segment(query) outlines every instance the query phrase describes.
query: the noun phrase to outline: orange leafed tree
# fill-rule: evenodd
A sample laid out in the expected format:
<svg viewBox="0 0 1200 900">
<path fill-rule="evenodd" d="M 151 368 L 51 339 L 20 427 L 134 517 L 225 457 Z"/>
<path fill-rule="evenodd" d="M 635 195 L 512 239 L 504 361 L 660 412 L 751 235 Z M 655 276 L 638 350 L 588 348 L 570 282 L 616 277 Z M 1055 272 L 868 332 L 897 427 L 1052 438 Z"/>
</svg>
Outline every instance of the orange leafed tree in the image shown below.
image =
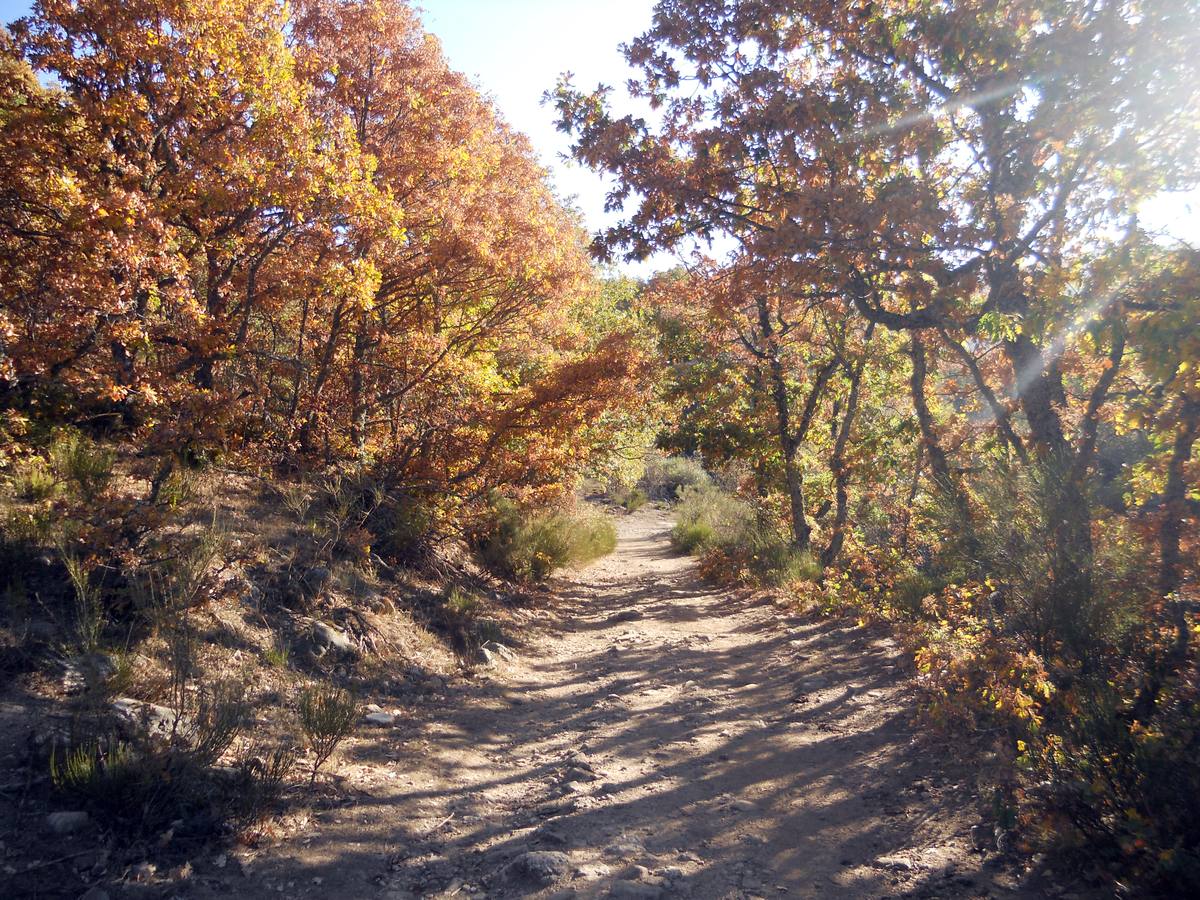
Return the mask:
<svg viewBox="0 0 1200 900">
<path fill-rule="evenodd" d="M 5 280 L 1 330 L 6 403 L 30 411 L 56 405 L 90 421 L 138 433 L 164 475 L 181 455 L 215 452 L 246 461 L 307 467 L 346 460 L 375 465 L 398 483 L 473 497 L 500 483 L 550 484 L 588 456 L 579 417 L 632 402 L 641 389 L 645 360 L 628 334 L 589 335 L 578 323 L 600 296 L 578 227 L 555 199 L 526 141 L 509 129 L 468 81 L 451 69 L 409 5 L 399 0 L 352 2 L 249 0 L 107 3 L 95 0 L 46 0 L 5 39 L 0 154 L 6 188 L 0 209 L 0 252 Z"/>
</svg>

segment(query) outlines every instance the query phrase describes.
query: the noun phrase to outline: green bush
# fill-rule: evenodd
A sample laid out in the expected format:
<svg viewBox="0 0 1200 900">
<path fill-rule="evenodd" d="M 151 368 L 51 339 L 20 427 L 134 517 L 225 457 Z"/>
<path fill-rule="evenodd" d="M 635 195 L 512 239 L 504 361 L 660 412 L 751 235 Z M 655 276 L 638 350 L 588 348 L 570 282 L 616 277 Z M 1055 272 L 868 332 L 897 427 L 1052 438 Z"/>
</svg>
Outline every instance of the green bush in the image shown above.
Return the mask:
<svg viewBox="0 0 1200 900">
<path fill-rule="evenodd" d="M 274 748 L 254 745 L 228 768 L 215 768 L 203 759 L 204 748 L 197 752 L 182 742 L 127 742 L 103 735 L 52 748 L 49 765 L 51 783 L 56 792 L 90 813 L 122 845 L 137 845 L 160 837 L 170 829 L 174 840 L 208 841 L 229 821 L 246 822 L 258 819 L 279 800 L 297 757 L 297 749 L 288 743 Z"/>
<path fill-rule="evenodd" d="M 900 616 L 907 618 L 917 618 L 923 614 L 922 603 L 926 597 L 940 592 L 948 583 L 945 578 L 917 571 L 899 576 L 886 594 L 886 603 Z"/>
<path fill-rule="evenodd" d="M 650 499 L 661 501 L 674 501 L 680 498 L 685 490 L 692 488 L 701 488 L 711 484 L 711 478 L 698 461 L 684 457 L 652 457 L 646 461 L 646 471 L 636 486 Z"/>
<path fill-rule="evenodd" d="M 264 661 L 269 667 L 280 669 L 287 669 L 290 664 L 292 647 L 290 642 L 281 634 L 276 634 L 273 639 L 271 645 L 264 650 Z"/>
<path fill-rule="evenodd" d="M 340 743 L 351 734 L 360 713 L 358 700 L 349 691 L 333 687 L 313 687 L 301 694 L 299 710 L 301 727 L 313 753 L 313 760 L 309 787 L 313 786 L 320 768 L 329 758 Z"/>
<path fill-rule="evenodd" d="M 158 503 L 172 510 L 176 510 L 195 500 L 199 494 L 200 486 L 200 476 L 194 470 L 177 466 L 170 473 L 160 487 L 157 499 Z"/>
<path fill-rule="evenodd" d="M 93 653 L 99 649 L 107 618 L 98 587 L 92 582 L 90 569 L 85 561 L 64 546 L 61 550 L 63 561 L 73 590 L 74 604 L 73 634 L 76 651 L 81 654 Z"/>
<path fill-rule="evenodd" d="M 598 514 L 582 514 L 568 510 L 522 510 L 510 501 L 500 500 L 495 503 L 493 518 L 487 532 L 476 541 L 482 560 L 492 570 L 504 576 L 518 581 L 535 583 L 545 581 L 555 570 L 568 566 L 581 566 L 613 551 L 616 544 L 616 529 L 609 520 Z"/>
<path fill-rule="evenodd" d="M 418 565 L 430 557 L 434 543 L 435 517 L 428 505 L 417 498 L 401 494 L 388 496 L 373 508 L 367 519 L 366 526 L 372 537 L 373 550 L 381 557 L 404 565 Z"/>
<path fill-rule="evenodd" d="M 629 512 L 634 512 L 641 508 L 647 503 L 649 499 L 646 493 L 638 488 L 633 488 L 624 494 L 619 501 L 620 505 Z"/>
<path fill-rule="evenodd" d="M 672 532 L 672 544 L 682 552 L 695 553 L 704 551 L 723 541 L 733 541 L 754 522 L 754 510 L 747 504 L 713 486 L 707 485 L 690 485 L 683 488 L 678 496 L 679 502 L 675 511 L 676 525 Z"/>
<path fill-rule="evenodd" d="M 61 751 L 56 747 L 52 749 L 49 763 L 51 783 L 57 791 L 77 799 L 90 807 L 104 809 L 142 792 L 133 790 L 144 785 L 143 768 L 137 755 L 130 744 L 113 740 L 92 740 Z"/>
<path fill-rule="evenodd" d="M 810 552 L 798 550 L 777 529 L 756 525 L 742 532 L 735 541 L 725 541 L 717 546 L 725 556 L 742 562 L 754 582 L 775 587 L 780 587 L 802 581 L 813 581 L 820 576 L 820 567 Z"/>
<path fill-rule="evenodd" d="M 702 522 L 694 523 L 678 523 L 672 531 L 671 539 L 674 546 L 683 553 L 693 554 L 712 546 L 716 539 L 716 533 L 710 524 Z"/>
<path fill-rule="evenodd" d="M 704 556 L 704 568 L 708 574 L 779 587 L 800 580 L 813 580 L 819 573 L 819 567 L 809 553 L 796 550 L 778 529 L 762 521 L 752 506 L 711 485 L 684 487 L 676 511 L 676 524 L 672 532 L 672 543 L 679 551 Z"/>
<path fill-rule="evenodd" d="M 289 741 L 276 746 L 252 745 L 239 762 L 236 769 L 237 777 L 233 783 L 233 803 L 229 813 L 234 819 L 244 824 L 249 824 L 262 819 L 283 797 L 289 775 L 294 768 L 299 756 L 299 747 Z"/>
</svg>

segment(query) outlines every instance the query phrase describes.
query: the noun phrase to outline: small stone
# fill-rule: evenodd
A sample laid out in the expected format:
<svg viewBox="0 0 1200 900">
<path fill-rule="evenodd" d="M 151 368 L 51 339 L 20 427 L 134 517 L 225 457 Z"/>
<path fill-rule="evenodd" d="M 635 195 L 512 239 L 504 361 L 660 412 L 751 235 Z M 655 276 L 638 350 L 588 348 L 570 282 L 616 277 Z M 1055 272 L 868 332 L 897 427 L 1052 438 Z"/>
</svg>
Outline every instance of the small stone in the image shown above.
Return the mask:
<svg viewBox="0 0 1200 900">
<path fill-rule="evenodd" d="M 607 624 L 617 624 L 635 621 L 642 619 L 645 615 L 643 611 L 636 609 L 628 609 L 610 616 L 607 620 Z"/>
<path fill-rule="evenodd" d="M 879 867 L 896 871 L 911 871 L 916 868 L 915 864 L 911 861 L 903 857 L 891 855 L 893 856 L 882 856 L 876 859 L 875 864 Z"/>
<path fill-rule="evenodd" d="M 971 827 L 971 837 L 972 843 L 975 849 L 981 851 L 994 849 L 996 845 L 996 840 L 993 826 L 989 824 L 977 824 Z"/>
<path fill-rule="evenodd" d="M 641 841 L 634 838 L 623 838 L 605 848 L 604 852 L 606 856 L 623 859 L 637 856 L 645 852 L 645 848 Z"/>
<path fill-rule="evenodd" d="M 991 880 L 992 886 L 998 889 L 1006 891 L 1015 891 L 1019 889 L 1019 884 L 1015 878 L 1005 873 L 1000 873 L 993 876 Z"/>
<path fill-rule="evenodd" d="M 122 728 L 128 732 L 140 732 L 155 737 L 163 738 L 171 736 L 177 727 L 178 717 L 175 711 L 167 707 L 156 704 L 144 702 L 129 698 L 119 698 L 113 701 L 111 708 Z"/>
<path fill-rule="evenodd" d="M 517 654 L 505 645 L 495 641 L 491 641 L 483 645 L 482 649 L 488 651 L 492 654 L 508 662 L 514 662 L 517 658 Z"/>
<path fill-rule="evenodd" d="M 84 811 L 62 811 L 51 813 L 47 817 L 47 824 L 51 831 L 59 835 L 73 834 L 87 827 L 90 821 L 88 813 Z"/>
<path fill-rule="evenodd" d="M 756 804 L 748 800 L 740 799 L 732 801 L 729 805 L 730 810 L 743 813 L 756 811 Z"/>
<path fill-rule="evenodd" d="M 364 722 L 369 725 L 376 727 L 391 727 L 395 725 L 396 719 L 396 715 L 380 711 L 368 713 L 364 718 Z"/>
<path fill-rule="evenodd" d="M 611 873 L 611 868 L 603 864 L 587 864 L 579 867 L 575 870 L 575 876 L 589 880 L 597 880 L 608 877 Z"/>
<path fill-rule="evenodd" d="M 77 856 L 73 859 L 73 864 L 74 868 L 80 871 L 87 871 L 103 865 L 107 862 L 108 856 L 108 851 L 104 848 L 98 848 L 93 851 Z"/>
<path fill-rule="evenodd" d="M 550 885 L 567 876 L 570 871 L 570 860 L 567 854 L 557 851 L 529 851 L 518 856 L 505 870 L 508 875 L 528 878 L 542 885 Z"/>
<path fill-rule="evenodd" d="M 589 765 L 585 768 L 577 765 L 573 765 L 564 772 L 563 777 L 563 781 L 593 781 L 597 780 L 597 776 Z"/>
<path fill-rule="evenodd" d="M 570 843 L 568 837 L 560 831 L 549 827 L 544 826 L 533 833 L 534 837 L 542 842 L 559 846 L 566 846 Z"/>
<path fill-rule="evenodd" d="M 577 802 L 573 799 L 568 798 L 562 800 L 545 803 L 537 807 L 535 811 L 537 815 L 543 818 L 549 818 L 568 814 L 576 811 L 577 807 Z"/>
<path fill-rule="evenodd" d="M 58 628 L 53 623 L 46 620 L 38 619 L 32 619 L 26 623 L 25 632 L 28 639 L 35 642 L 46 643 L 53 642 L 58 636 Z"/>
</svg>

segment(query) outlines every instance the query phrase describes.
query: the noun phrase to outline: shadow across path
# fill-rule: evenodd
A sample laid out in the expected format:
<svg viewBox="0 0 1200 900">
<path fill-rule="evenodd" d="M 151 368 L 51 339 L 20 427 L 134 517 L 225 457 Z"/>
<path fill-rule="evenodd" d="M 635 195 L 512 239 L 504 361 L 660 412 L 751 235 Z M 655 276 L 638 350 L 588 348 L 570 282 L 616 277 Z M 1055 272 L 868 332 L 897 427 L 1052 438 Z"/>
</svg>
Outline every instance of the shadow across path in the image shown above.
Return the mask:
<svg viewBox="0 0 1200 900">
<path fill-rule="evenodd" d="M 431 897 L 932 897 L 1022 896 L 966 840 L 975 815 L 969 774 L 918 733 L 900 652 L 884 633 L 849 623 L 796 615 L 767 596 L 719 589 L 700 580 L 691 562 L 670 551 L 668 518 L 659 510 L 645 510 L 620 520 L 617 552 L 554 586 L 562 628 L 526 641 L 527 654 L 493 672 L 487 682 L 459 689 L 452 704 L 424 712 L 397 729 L 366 736 L 351 749 L 347 803 L 316 813 L 310 833 L 252 859 L 235 878 L 198 879 L 196 896 Z M 512 876 L 511 862 L 531 850 L 562 854 L 563 872 L 548 885 Z"/>
</svg>

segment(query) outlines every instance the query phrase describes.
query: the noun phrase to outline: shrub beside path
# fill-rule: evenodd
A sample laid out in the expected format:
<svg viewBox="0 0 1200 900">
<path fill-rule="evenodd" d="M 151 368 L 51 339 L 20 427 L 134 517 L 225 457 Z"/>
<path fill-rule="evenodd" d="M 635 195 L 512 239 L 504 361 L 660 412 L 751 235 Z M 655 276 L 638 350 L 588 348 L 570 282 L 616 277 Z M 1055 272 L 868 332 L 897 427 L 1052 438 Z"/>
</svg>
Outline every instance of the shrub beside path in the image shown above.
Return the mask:
<svg viewBox="0 0 1200 900">
<path fill-rule="evenodd" d="M 484 679 L 453 688 L 448 701 L 368 735 L 346 752 L 341 773 L 346 801 L 314 813 L 310 825 L 280 845 L 197 865 L 192 896 L 429 897 L 997 897 L 1048 896 L 1055 889 L 1038 876 L 1021 882 L 999 856 L 971 848 L 971 829 L 979 820 L 971 771 L 917 724 L 902 654 L 884 632 L 850 623 L 791 614 L 767 596 L 725 591 L 700 581 L 691 562 L 670 550 L 670 518 L 662 510 L 644 509 L 619 521 L 619 547 L 610 557 L 555 583 L 555 624 L 523 637 L 515 659 L 499 659 Z"/>
</svg>

